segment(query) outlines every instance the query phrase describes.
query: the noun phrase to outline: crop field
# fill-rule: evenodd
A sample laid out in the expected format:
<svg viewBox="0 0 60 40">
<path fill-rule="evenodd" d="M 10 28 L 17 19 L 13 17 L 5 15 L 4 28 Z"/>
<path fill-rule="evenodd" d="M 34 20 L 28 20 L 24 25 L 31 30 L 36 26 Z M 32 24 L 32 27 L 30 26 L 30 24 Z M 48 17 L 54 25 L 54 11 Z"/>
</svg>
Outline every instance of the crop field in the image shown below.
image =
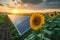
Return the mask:
<svg viewBox="0 0 60 40">
<path fill-rule="evenodd" d="M 34 22 L 30 19 L 33 17 L 34 18 L 34 16 L 30 17 L 29 15 L 29 19 L 30 21 L 29 21 L 28 23 L 28 19 L 26 20 L 24 20 L 26 21 L 22 23 L 21 25 L 25 26 L 29 26 L 30 28 L 30 29 L 21 35 L 20 35 L 15 26 L 9 18 L 8 16 L 2 13 L 0 15 L 0 40 L 5 40 L 3 39 L 8 40 L 60 40 L 60 12 L 51 12 L 43 14 L 42 13 L 40 14 L 44 16 L 45 17 L 41 19 L 42 21 L 40 23 L 41 26 L 37 26 L 37 28 L 34 27 L 34 25 L 36 26 L 37 24 L 38 23 Z M 22 24 L 26 22 L 28 25 L 24 25 Z M 33 24 L 35 25 L 31 24 L 30 23 L 31 20 L 31 22 L 35 23 Z M 37 16 L 39 16 L 38 14 Z M 32 19 L 34 20 L 36 19 Z M 26 15 L 26 17 L 27 17 L 27 16 Z M 41 15 L 41 17 L 42 17 L 42 16 Z M 40 20 L 40 19 L 39 18 L 39 20 Z M 44 20 L 43 21 L 43 19 L 44 19 Z M 38 22 L 39 22 L 39 21 L 38 20 Z M 20 25 L 20 24 L 19 23 L 19 25 Z M 43 24 L 43 25 L 42 26 L 42 24 Z"/>
</svg>

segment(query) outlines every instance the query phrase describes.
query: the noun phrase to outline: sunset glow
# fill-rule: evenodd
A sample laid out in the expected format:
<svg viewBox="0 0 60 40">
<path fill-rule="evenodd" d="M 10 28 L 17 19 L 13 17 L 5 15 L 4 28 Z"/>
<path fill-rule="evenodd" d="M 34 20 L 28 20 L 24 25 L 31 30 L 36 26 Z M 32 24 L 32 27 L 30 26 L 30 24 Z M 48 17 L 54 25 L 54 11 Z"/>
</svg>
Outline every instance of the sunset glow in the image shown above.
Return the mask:
<svg viewBox="0 0 60 40">
<path fill-rule="evenodd" d="M 18 13 L 18 11 L 19 10 L 16 9 L 12 10 L 12 13 Z"/>
</svg>

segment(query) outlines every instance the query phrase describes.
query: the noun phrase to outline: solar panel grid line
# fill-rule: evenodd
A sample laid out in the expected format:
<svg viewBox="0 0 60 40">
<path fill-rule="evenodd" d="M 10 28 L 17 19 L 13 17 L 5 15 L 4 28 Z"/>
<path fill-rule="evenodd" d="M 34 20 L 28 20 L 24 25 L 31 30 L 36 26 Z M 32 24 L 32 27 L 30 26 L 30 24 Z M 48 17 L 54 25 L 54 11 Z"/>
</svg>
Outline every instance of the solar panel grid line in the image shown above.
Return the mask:
<svg viewBox="0 0 60 40">
<path fill-rule="evenodd" d="M 30 26 L 29 26 L 29 19 L 31 18 L 29 16 L 18 16 L 18 15 L 14 15 L 17 16 L 16 18 L 17 20 L 14 21 L 9 17 L 9 15 L 8 16 L 12 22 L 17 30 L 18 31 L 19 35 L 21 35 L 23 34 L 30 29 Z M 21 21 L 20 23 L 16 23 L 18 19 L 18 22 Z M 19 20 L 22 19 L 22 20 Z M 23 17 L 21 18 L 21 17 Z M 14 17 L 14 16 L 13 16 Z M 18 18 L 19 18 L 19 19 Z"/>
<path fill-rule="evenodd" d="M 19 26 L 17 25 L 26 19 L 26 17 L 24 16 L 17 16 L 15 20 L 14 25 Z M 19 18 L 18 19 L 18 17 L 19 17 Z M 22 19 L 23 19 L 23 20 L 22 21 Z"/>
<path fill-rule="evenodd" d="M 18 27 L 22 26 L 21 27 L 23 27 L 26 28 L 26 26 L 28 26 L 29 24 L 27 24 L 27 22 L 30 23 L 28 22 L 30 20 L 26 21 L 27 19 L 22 22 L 20 24 L 18 24 Z M 23 35 L 25 32 L 22 31 L 22 32 L 20 31 Z M 25 31 L 26 31 L 31 28 L 26 29 Z M 25 30 L 21 28 L 21 30 Z M 18 31 L 19 31 L 19 30 Z M 22 32 L 23 32 L 23 33 Z"/>
<path fill-rule="evenodd" d="M 31 27 L 29 25 L 29 21 L 28 24 L 26 22 L 26 26 L 27 26 Z M 27 28 L 26 32 L 28 30 Z M 29 28 L 29 29 L 30 29 L 31 28 Z"/>
<path fill-rule="evenodd" d="M 22 35 L 16 26 L 17 25 L 14 25 L 20 35 Z"/>
</svg>

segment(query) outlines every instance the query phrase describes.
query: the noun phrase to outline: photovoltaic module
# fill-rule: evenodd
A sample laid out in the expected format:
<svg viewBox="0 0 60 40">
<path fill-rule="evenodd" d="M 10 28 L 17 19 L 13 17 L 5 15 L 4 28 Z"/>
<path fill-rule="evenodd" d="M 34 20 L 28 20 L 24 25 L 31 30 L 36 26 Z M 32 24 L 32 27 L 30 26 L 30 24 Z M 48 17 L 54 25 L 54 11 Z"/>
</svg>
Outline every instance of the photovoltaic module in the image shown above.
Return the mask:
<svg viewBox="0 0 60 40">
<path fill-rule="evenodd" d="M 20 35 L 24 34 L 24 33 L 30 29 L 29 20 L 30 17 L 28 16 L 24 16 L 12 15 L 8 15 L 8 16 L 14 25 Z"/>
</svg>

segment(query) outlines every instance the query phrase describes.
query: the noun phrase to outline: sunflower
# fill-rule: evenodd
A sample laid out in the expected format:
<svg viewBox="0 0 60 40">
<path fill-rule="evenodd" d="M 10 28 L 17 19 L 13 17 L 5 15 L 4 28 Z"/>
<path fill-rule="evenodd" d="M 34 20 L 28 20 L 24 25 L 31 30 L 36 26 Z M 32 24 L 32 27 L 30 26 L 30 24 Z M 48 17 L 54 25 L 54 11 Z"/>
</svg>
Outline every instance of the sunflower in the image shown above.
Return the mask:
<svg viewBox="0 0 60 40">
<path fill-rule="evenodd" d="M 54 18 L 55 17 L 55 13 L 49 13 L 49 17 Z"/>
<path fill-rule="evenodd" d="M 47 14 L 45 13 L 39 13 L 44 16 Z"/>
<path fill-rule="evenodd" d="M 60 14 L 59 13 L 55 11 L 56 12 L 54 12 L 56 16 Z"/>
<path fill-rule="evenodd" d="M 45 14 L 47 13 L 43 13 L 43 16 L 47 15 Z"/>
<path fill-rule="evenodd" d="M 30 19 L 30 25 L 33 30 L 37 30 L 41 28 L 42 28 L 42 26 L 44 23 L 44 16 L 40 14 L 33 14 Z"/>
</svg>

